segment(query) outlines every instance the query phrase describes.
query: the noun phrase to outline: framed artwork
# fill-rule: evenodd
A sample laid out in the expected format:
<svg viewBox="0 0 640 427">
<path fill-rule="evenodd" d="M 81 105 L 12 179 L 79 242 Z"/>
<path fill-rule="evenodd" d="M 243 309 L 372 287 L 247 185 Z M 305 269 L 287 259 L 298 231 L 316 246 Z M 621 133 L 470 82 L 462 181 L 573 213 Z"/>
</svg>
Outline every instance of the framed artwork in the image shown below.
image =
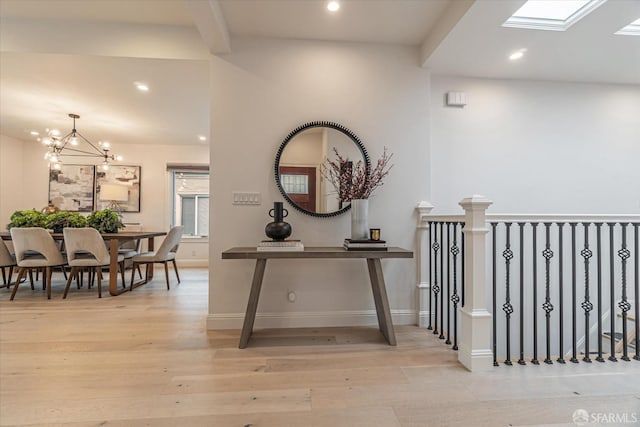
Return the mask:
<svg viewBox="0 0 640 427">
<path fill-rule="evenodd" d="M 93 210 L 94 202 L 94 191 L 95 169 L 95 165 L 72 165 L 62 164 L 60 170 L 50 169 L 49 178 L 49 200 L 61 210 L 70 211 L 89 212 Z"/>
<path fill-rule="evenodd" d="M 115 206 L 123 212 L 140 212 L 140 202 L 141 166 L 114 165 L 110 164 L 108 170 L 97 169 L 95 174 L 96 178 L 95 184 L 96 204 L 96 210 Z"/>
</svg>

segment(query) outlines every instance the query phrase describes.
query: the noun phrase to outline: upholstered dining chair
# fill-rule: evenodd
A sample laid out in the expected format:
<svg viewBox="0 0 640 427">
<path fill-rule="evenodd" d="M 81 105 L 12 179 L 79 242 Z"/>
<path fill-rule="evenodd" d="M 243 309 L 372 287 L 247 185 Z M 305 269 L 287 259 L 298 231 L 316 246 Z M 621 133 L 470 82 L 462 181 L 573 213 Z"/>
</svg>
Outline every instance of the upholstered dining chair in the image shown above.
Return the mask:
<svg viewBox="0 0 640 427">
<path fill-rule="evenodd" d="M 6 245 L 2 239 L 0 239 L 0 268 L 2 271 L 3 283 L 0 287 L 11 287 L 11 279 L 13 275 L 13 270 L 17 265 L 15 258 L 10 252 Z M 5 270 L 7 268 L 9 268 L 9 273 L 7 278 Z"/>
<path fill-rule="evenodd" d="M 10 230 L 14 247 L 17 264 L 19 268 L 18 272 L 18 276 L 10 299 L 13 300 L 23 276 L 27 270 L 44 268 L 43 284 L 47 290 L 47 298 L 51 299 L 51 275 L 53 267 L 60 267 L 65 266 L 66 262 L 51 234 L 45 228 L 35 227 L 28 227 L 26 228 L 13 228 Z"/>
<path fill-rule="evenodd" d="M 110 264 L 110 255 L 106 248 L 103 238 L 97 230 L 93 228 L 86 227 L 86 228 L 63 228 L 64 241 L 67 253 L 67 261 L 71 269 L 65 288 L 63 299 L 66 299 L 71 282 L 76 277 L 76 281 L 81 270 L 93 268 L 97 277 L 98 291 L 98 297 L 101 298 L 102 294 L 102 279 L 101 268 Z M 117 262 L 119 264 L 123 286 L 125 281 L 124 270 L 124 256 L 118 255 Z"/>
<path fill-rule="evenodd" d="M 160 263 L 164 264 L 165 274 L 167 289 L 170 289 L 169 275 L 167 263 L 172 261 L 176 275 L 177 281 L 180 284 L 180 279 L 175 259 L 184 228 L 183 226 L 174 226 L 169 232 L 158 250 L 154 252 L 148 252 L 142 253 L 133 257 L 132 273 L 130 290 L 133 290 L 133 288 L 148 282 L 149 264 Z M 145 279 L 138 283 L 134 284 L 135 272 L 136 268 L 141 264 L 146 264 Z"/>
</svg>

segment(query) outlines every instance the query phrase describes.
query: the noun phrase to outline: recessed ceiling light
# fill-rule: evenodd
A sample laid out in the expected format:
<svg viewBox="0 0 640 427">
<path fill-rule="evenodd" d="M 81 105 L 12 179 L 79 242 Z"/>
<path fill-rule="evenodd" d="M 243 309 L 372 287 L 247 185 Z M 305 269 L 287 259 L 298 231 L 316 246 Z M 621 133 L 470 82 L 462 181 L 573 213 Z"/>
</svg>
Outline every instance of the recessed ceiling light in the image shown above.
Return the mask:
<svg viewBox="0 0 640 427">
<path fill-rule="evenodd" d="M 615 34 L 620 35 L 633 35 L 640 36 L 640 19 L 637 19 L 631 23 L 615 33 Z"/>
<path fill-rule="evenodd" d="M 340 5 L 338 1 L 330 1 L 327 5 L 327 9 L 332 12 L 335 12 L 340 9 Z"/>
<path fill-rule="evenodd" d="M 30 134 L 33 136 L 38 136 L 39 134 L 39 132 L 37 131 L 30 131 Z"/>
<path fill-rule="evenodd" d="M 564 31 L 597 8 L 606 2 L 606 0 L 528 0 L 525 4 L 516 11 L 503 25 L 505 27 L 512 27 L 534 29 L 560 31 Z"/>
<path fill-rule="evenodd" d="M 149 91 L 149 87 L 147 84 L 140 82 L 134 82 L 134 84 L 139 91 L 141 91 L 145 92 Z"/>
<path fill-rule="evenodd" d="M 198 139 L 201 141 L 206 141 L 207 139 L 206 137 L 202 135 L 198 135 Z"/>
<path fill-rule="evenodd" d="M 521 59 L 526 51 L 526 49 L 521 49 L 514 52 L 513 52 L 509 55 L 509 59 L 512 60 L 516 60 Z"/>
</svg>

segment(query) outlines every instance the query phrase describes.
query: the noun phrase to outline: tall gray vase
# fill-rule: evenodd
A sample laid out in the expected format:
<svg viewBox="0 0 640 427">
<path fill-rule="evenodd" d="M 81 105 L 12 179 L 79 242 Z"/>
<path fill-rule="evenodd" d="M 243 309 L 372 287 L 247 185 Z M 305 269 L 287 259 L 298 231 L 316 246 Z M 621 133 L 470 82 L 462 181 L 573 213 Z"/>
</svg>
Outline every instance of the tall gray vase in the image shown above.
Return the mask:
<svg viewBox="0 0 640 427">
<path fill-rule="evenodd" d="M 351 240 L 365 240 L 369 238 L 368 233 L 369 229 L 368 222 L 368 199 L 355 199 L 351 201 Z"/>
</svg>

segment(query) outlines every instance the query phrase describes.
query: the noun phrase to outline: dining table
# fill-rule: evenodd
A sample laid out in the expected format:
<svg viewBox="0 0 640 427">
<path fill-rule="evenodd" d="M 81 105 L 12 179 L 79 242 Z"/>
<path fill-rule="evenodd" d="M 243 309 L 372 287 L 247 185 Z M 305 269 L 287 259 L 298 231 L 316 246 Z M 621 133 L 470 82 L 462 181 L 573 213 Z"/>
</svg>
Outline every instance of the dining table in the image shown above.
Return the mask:
<svg viewBox="0 0 640 427">
<path fill-rule="evenodd" d="M 128 241 L 146 239 L 148 251 L 153 251 L 155 246 L 154 243 L 155 237 L 163 236 L 167 234 L 166 232 L 156 231 L 123 231 L 115 233 L 100 233 L 106 244 L 108 244 L 110 257 L 109 272 L 109 291 L 110 295 L 115 296 L 119 295 L 127 291 L 127 288 L 118 288 L 117 284 L 118 268 L 118 250 L 121 244 Z M 50 233 L 54 240 L 60 241 L 64 239 L 63 233 Z M 4 240 L 11 240 L 11 236 L 10 232 L 0 232 L 0 238 Z M 153 276 L 153 264 L 149 264 L 149 271 L 148 275 L 149 281 Z"/>
</svg>

